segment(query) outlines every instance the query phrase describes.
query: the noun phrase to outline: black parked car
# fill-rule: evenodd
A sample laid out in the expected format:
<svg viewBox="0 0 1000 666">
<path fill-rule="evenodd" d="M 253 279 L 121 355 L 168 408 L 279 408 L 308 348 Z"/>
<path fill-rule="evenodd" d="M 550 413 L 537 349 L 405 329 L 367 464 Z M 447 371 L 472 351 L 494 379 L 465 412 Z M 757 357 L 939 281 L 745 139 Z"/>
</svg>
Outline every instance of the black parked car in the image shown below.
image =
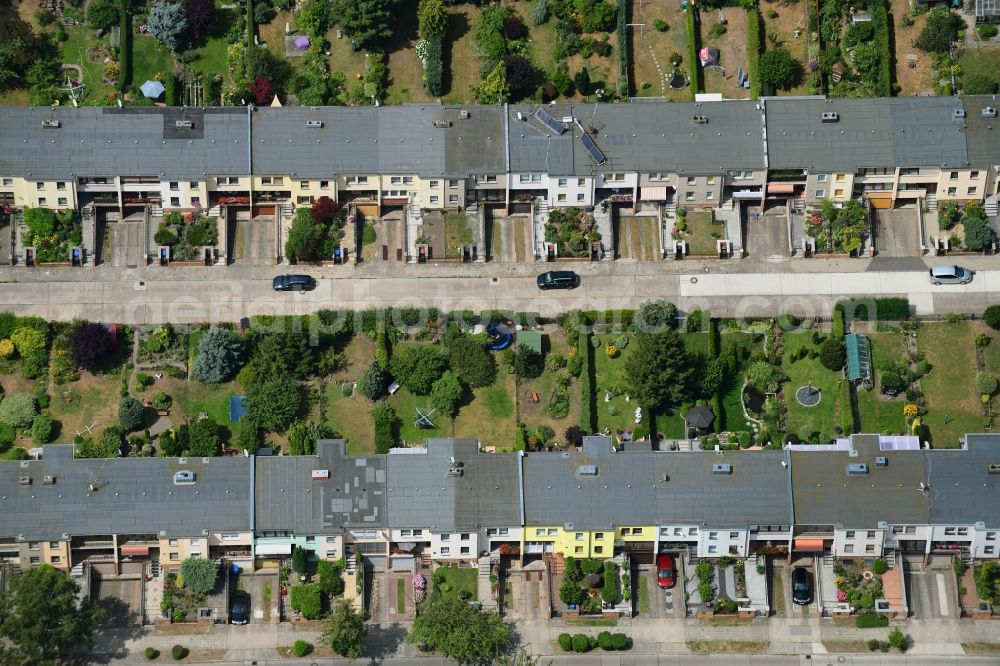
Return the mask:
<svg viewBox="0 0 1000 666">
<path fill-rule="evenodd" d="M 543 290 L 554 289 L 571 289 L 580 285 L 580 278 L 574 271 L 551 271 L 539 275 L 537 279 L 537 287 Z"/>
<path fill-rule="evenodd" d="M 307 275 L 295 274 L 277 275 L 273 280 L 272 284 L 274 291 L 306 291 L 314 289 L 317 283 L 315 279 Z"/>
<path fill-rule="evenodd" d="M 244 625 L 249 623 L 250 617 L 250 604 L 249 595 L 244 591 L 239 590 L 233 593 L 230 609 L 230 623 L 236 625 Z"/>
<path fill-rule="evenodd" d="M 812 577 L 810 573 L 806 568 L 798 567 L 792 571 L 792 599 L 795 604 L 800 605 L 809 605 L 812 601 Z"/>
</svg>

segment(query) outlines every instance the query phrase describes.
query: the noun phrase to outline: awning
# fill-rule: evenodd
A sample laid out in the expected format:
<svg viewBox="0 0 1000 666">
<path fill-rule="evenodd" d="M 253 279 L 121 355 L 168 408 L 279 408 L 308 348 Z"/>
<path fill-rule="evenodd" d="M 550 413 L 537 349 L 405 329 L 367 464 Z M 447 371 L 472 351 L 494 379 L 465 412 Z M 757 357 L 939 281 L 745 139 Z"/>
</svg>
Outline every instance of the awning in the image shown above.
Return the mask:
<svg viewBox="0 0 1000 666">
<path fill-rule="evenodd" d="M 768 194 L 793 194 L 795 190 L 795 183 L 778 183 L 768 183 L 767 190 Z"/>
<path fill-rule="evenodd" d="M 257 544 L 254 549 L 255 555 L 258 556 L 286 555 L 291 555 L 292 548 L 291 544 Z"/>
<path fill-rule="evenodd" d="M 149 546 L 122 546 L 120 549 L 120 555 L 143 556 L 149 555 Z"/>
<path fill-rule="evenodd" d="M 386 197 L 381 200 L 382 205 L 391 206 L 401 206 L 408 205 L 410 201 L 408 197 Z"/>
<path fill-rule="evenodd" d="M 668 199 L 666 186 L 644 186 L 640 188 L 640 201 L 665 201 Z"/>
<path fill-rule="evenodd" d="M 794 549 L 798 551 L 815 552 L 822 552 L 824 549 L 824 539 L 794 539 Z"/>
</svg>

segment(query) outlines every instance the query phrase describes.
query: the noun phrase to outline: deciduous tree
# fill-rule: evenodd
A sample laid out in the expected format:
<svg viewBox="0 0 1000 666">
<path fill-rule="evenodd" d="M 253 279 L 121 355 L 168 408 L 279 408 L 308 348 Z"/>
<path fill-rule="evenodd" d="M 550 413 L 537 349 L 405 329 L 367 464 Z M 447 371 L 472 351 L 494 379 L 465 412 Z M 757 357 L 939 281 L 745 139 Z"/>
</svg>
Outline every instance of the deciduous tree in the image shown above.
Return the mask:
<svg viewBox="0 0 1000 666">
<path fill-rule="evenodd" d="M 296 418 L 302 409 L 303 400 L 301 387 L 296 381 L 285 376 L 278 375 L 277 378 L 252 387 L 246 392 L 245 403 L 248 414 L 266 430 L 274 432 L 283 432 Z"/>
<path fill-rule="evenodd" d="M 327 621 L 320 641 L 328 645 L 340 656 L 352 660 L 359 658 L 364 654 L 367 629 L 364 616 L 354 608 L 352 603 L 338 603 L 333 613 Z"/>
<path fill-rule="evenodd" d="M 459 404 L 464 394 L 464 389 L 455 375 L 450 371 L 445 371 L 439 379 L 432 385 L 430 397 L 432 407 L 447 418 L 454 419 L 457 414 Z"/>
<path fill-rule="evenodd" d="M 762 82 L 773 85 L 781 89 L 786 89 L 794 85 L 801 73 L 801 66 L 786 48 L 780 47 L 765 52 L 760 59 L 760 74 Z"/>
<path fill-rule="evenodd" d="M 406 639 L 408 642 L 425 645 L 430 649 L 462 664 L 473 664 L 490 663 L 507 649 L 511 640 L 511 630 L 501 617 L 470 606 L 467 602 L 456 597 L 439 594 L 433 594 L 421 604 L 418 614 Z"/>
<path fill-rule="evenodd" d="M 330 431 L 325 425 L 309 421 L 299 421 L 291 425 L 288 430 L 289 451 L 293 455 L 311 455 L 315 453 L 317 440 L 326 438 L 330 436 Z"/>
<path fill-rule="evenodd" d="M 187 449 L 190 455 L 197 457 L 212 457 L 220 454 L 223 434 L 223 428 L 209 417 L 192 422 L 188 428 L 188 442 Z"/>
<path fill-rule="evenodd" d="M 206 595 L 214 589 L 218 573 L 218 566 L 213 560 L 199 557 L 189 557 L 181 562 L 180 572 L 183 579 L 184 587 L 199 595 Z"/>
<path fill-rule="evenodd" d="M 272 101 L 276 93 L 276 87 L 266 77 L 257 76 L 254 81 L 250 83 L 249 88 L 251 94 L 258 105 L 269 105 Z"/>
<path fill-rule="evenodd" d="M 120 13 L 120 3 L 115 0 L 93 0 L 89 5 L 87 9 L 87 22 L 89 27 L 100 30 L 108 30 L 119 23 Z"/>
<path fill-rule="evenodd" d="M 435 37 L 443 37 L 447 28 L 448 16 L 448 12 L 442 0 L 420 0 L 417 13 L 418 23 L 418 33 L 421 38 L 429 40 Z"/>
<path fill-rule="evenodd" d="M 448 358 L 441 346 L 427 345 L 410 345 L 400 346 L 392 356 L 390 364 L 392 373 L 398 383 L 417 395 L 428 395 L 434 383 L 448 367 Z"/>
<path fill-rule="evenodd" d="M 488 351 L 481 340 L 474 336 L 464 335 L 452 341 L 449 356 L 449 362 L 452 372 L 462 381 L 473 388 L 489 386 L 496 380 L 497 370 L 496 362 L 492 353 Z"/>
<path fill-rule="evenodd" d="M 55 664 L 81 647 L 93 648 L 93 633 L 104 616 L 104 610 L 88 601 L 79 602 L 79 586 L 72 578 L 46 564 L 12 575 L 6 589 L 0 595 L 0 635 L 4 640 L 0 642 L 0 662 L 7 664 Z"/>
<path fill-rule="evenodd" d="M 188 26 L 193 31 L 196 38 L 199 38 L 210 30 L 214 22 L 216 15 L 214 0 L 184 0 L 183 5 Z"/>
<path fill-rule="evenodd" d="M 114 351 L 114 341 L 110 333 L 104 325 L 92 322 L 80 322 L 75 324 L 69 336 L 68 344 L 73 362 L 80 368 L 94 373 L 99 367 L 102 361 Z"/>
</svg>

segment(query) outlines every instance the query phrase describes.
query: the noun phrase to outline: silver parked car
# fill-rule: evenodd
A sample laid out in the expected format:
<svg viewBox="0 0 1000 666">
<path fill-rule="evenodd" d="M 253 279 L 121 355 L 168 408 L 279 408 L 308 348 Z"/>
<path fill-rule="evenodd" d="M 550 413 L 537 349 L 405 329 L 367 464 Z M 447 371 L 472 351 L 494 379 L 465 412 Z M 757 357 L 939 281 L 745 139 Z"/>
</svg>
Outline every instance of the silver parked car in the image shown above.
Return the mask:
<svg viewBox="0 0 1000 666">
<path fill-rule="evenodd" d="M 930 282 L 935 285 L 948 284 L 957 284 L 964 285 L 969 283 L 973 277 L 973 273 L 968 269 L 955 265 L 934 266 L 929 270 Z"/>
</svg>

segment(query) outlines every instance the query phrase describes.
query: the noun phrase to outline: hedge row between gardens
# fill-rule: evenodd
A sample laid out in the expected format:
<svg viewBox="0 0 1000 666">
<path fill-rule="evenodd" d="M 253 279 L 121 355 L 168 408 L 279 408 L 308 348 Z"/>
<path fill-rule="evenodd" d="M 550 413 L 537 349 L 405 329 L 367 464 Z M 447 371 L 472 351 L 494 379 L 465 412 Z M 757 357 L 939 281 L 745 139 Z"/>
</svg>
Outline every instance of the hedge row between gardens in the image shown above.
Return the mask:
<svg viewBox="0 0 1000 666">
<path fill-rule="evenodd" d="M 854 415 L 853 404 L 853 394 L 851 388 L 851 383 L 845 379 L 840 380 L 841 402 L 841 408 L 840 425 L 844 436 L 851 435 L 857 431 Z"/>
<path fill-rule="evenodd" d="M 629 95 L 628 84 L 629 50 L 628 43 L 628 11 L 630 4 L 629 0 L 617 0 L 617 27 L 619 75 L 620 87 L 623 83 L 626 87 L 623 96 Z"/>
<path fill-rule="evenodd" d="M 907 319 L 910 315 L 910 304 L 908 298 L 902 297 L 886 297 L 871 299 L 852 299 L 841 301 L 836 305 L 842 306 L 847 316 L 851 319 L 867 319 L 871 316 L 870 307 L 873 303 L 875 310 L 874 315 L 879 320 L 892 320 L 897 321 Z"/>
<path fill-rule="evenodd" d="M 131 35 L 129 14 L 130 10 L 130 0 L 121 0 L 120 16 L 119 23 L 120 32 L 119 39 L 120 62 L 118 86 L 120 92 L 124 93 L 130 83 L 132 63 Z"/>
<path fill-rule="evenodd" d="M 875 34 L 874 39 L 879 48 L 880 56 L 879 70 L 876 88 L 879 95 L 886 97 L 892 97 L 892 55 L 887 10 L 885 6 L 880 5 L 873 11 L 872 18 Z"/>
<path fill-rule="evenodd" d="M 442 94 L 443 66 L 443 49 L 441 37 L 432 37 L 427 42 L 427 50 L 425 70 L 425 75 L 426 89 L 430 95 L 437 97 Z"/>
<path fill-rule="evenodd" d="M 582 355 L 583 365 L 580 377 L 581 397 L 581 428 L 586 435 L 595 432 L 596 423 L 594 411 L 594 373 L 590 335 L 586 332 L 580 332 L 578 340 L 577 353 Z"/>
<path fill-rule="evenodd" d="M 700 44 L 699 36 L 699 32 L 696 25 L 695 16 L 696 9 L 693 5 L 689 4 L 685 13 L 686 27 L 688 47 L 688 64 L 690 72 L 690 87 L 692 101 L 697 93 L 701 91 L 701 71 L 700 62 L 698 56 Z"/>
</svg>

